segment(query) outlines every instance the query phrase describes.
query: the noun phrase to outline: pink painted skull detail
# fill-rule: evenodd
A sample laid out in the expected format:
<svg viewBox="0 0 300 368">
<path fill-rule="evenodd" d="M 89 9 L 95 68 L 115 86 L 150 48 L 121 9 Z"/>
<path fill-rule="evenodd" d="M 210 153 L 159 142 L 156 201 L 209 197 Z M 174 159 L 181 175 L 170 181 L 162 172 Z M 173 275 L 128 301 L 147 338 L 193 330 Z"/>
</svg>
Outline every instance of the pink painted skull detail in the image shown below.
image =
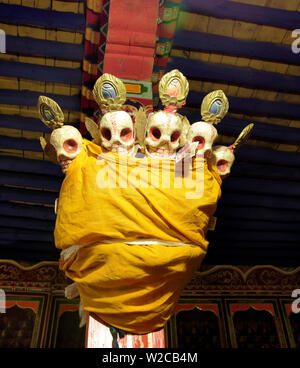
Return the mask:
<svg viewBox="0 0 300 368">
<path fill-rule="evenodd" d="M 114 111 L 112 112 L 107 112 L 102 118 L 100 124 L 100 137 L 102 146 L 109 151 L 120 154 L 131 155 L 134 151 L 134 144 L 135 140 L 133 126 L 133 122 L 130 116 L 127 112 L 123 111 Z"/>
<path fill-rule="evenodd" d="M 214 146 L 212 152 L 211 162 L 217 168 L 218 172 L 221 177 L 224 177 L 230 174 L 231 168 L 234 162 L 235 158 L 233 151 L 228 147 L 224 146 Z"/>
<path fill-rule="evenodd" d="M 189 143 L 198 142 L 198 145 L 196 149 L 196 155 L 203 155 L 208 158 L 211 156 L 212 146 L 214 142 L 218 135 L 216 128 L 210 124 L 200 121 L 191 125 L 188 132 L 187 136 L 187 140 Z"/>
<path fill-rule="evenodd" d="M 62 168 L 63 173 L 66 173 L 70 164 L 80 152 L 82 148 L 82 141 L 83 139 L 80 132 L 74 127 L 69 125 L 65 125 L 60 128 L 53 130 L 50 138 L 50 142 L 54 147 L 56 151 L 58 161 Z"/>
<path fill-rule="evenodd" d="M 174 158 L 176 154 L 176 150 L 179 148 L 180 142 L 180 137 L 182 133 L 182 123 L 180 117 L 179 117 L 173 113 L 162 111 L 150 114 L 146 129 L 146 136 L 144 141 L 145 147 L 146 155 L 153 158 Z"/>
</svg>

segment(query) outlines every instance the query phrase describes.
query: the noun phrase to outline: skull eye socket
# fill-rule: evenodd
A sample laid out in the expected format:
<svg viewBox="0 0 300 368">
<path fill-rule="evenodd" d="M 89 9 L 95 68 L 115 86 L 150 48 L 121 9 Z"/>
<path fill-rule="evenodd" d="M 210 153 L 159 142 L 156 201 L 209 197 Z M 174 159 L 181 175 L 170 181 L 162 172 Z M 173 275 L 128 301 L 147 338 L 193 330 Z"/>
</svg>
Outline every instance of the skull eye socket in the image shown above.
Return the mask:
<svg viewBox="0 0 300 368">
<path fill-rule="evenodd" d="M 217 169 L 221 172 L 225 172 L 228 167 L 228 161 L 221 159 L 222 160 L 218 160 L 216 164 Z"/>
<path fill-rule="evenodd" d="M 109 128 L 102 128 L 101 130 L 101 134 L 104 139 L 104 140 L 109 141 L 111 140 L 111 132 Z"/>
<path fill-rule="evenodd" d="M 171 142 L 174 143 L 179 139 L 181 132 L 179 131 L 174 131 L 171 135 Z"/>
<path fill-rule="evenodd" d="M 64 148 L 66 152 L 71 153 L 77 152 L 76 151 L 78 147 L 78 146 L 77 142 L 73 139 L 70 139 L 66 140 L 63 144 L 63 148 Z"/>
<path fill-rule="evenodd" d="M 120 137 L 123 140 L 121 141 L 128 142 L 132 137 L 132 130 L 129 128 L 125 128 L 121 130 Z"/>
<path fill-rule="evenodd" d="M 156 127 L 152 127 L 149 132 L 151 138 L 156 141 L 160 139 L 161 135 L 161 133 L 160 129 Z"/>
<path fill-rule="evenodd" d="M 205 144 L 205 140 L 204 137 L 200 136 L 197 136 L 193 138 L 192 141 L 193 142 L 198 142 L 197 149 L 201 149 L 203 148 Z"/>
</svg>

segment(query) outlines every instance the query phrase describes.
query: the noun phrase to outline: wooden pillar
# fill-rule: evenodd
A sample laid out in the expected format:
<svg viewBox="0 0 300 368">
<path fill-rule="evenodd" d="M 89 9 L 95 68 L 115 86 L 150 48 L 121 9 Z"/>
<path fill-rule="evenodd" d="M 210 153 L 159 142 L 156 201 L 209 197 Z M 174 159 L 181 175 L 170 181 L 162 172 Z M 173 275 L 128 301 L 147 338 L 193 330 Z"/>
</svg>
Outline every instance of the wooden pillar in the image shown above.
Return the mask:
<svg viewBox="0 0 300 368">
<path fill-rule="evenodd" d="M 112 344 L 113 338 L 109 328 L 102 323 L 98 320 L 91 314 L 89 314 L 87 323 L 86 336 L 86 348 L 112 348 Z M 151 333 L 142 335 L 127 334 L 122 338 L 118 338 L 118 342 L 119 348 L 165 348 L 165 336 L 164 329 Z"/>
<path fill-rule="evenodd" d="M 152 86 L 151 79 L 152 75 L 156 42 L 157 23 L 159 12 L 159 0 L 111 0 L 110 4 L 108 26 L 108 31 L 106 43 L 103 72 L 111 74 L 123 80 L 127 91 L 127 97 L 132 102 L 137 102 L 142 105 L 147 112 L 151 111 L 153 106 L 152 93 Z M 91 348 L 112 348 L 112 335 L 109 328 L 89 314 L 88 318 L 86 334 L 86 347 Z M 143 335 L 138 335 L 126 334 L 124 338 L 118 339 L 118 344 L 120 348 L 165 348 L 165 343 L 164 328 L 160 331 Z"/>
</svg>

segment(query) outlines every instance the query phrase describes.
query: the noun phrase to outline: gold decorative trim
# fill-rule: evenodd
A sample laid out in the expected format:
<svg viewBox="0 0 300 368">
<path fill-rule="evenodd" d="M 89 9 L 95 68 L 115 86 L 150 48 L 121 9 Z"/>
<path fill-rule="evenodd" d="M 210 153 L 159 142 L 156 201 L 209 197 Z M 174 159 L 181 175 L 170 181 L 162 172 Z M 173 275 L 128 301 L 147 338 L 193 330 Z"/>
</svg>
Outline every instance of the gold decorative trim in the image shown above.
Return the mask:
<svg viewBox="0 0 300 368">
<path fill-rule="evenodd" d="M 126 99 L 126 89 L 124 83 L 118 78 L 110 74 L 106 73 L 99 78 L 97 80 L 94 86 L 93 92 L 94 98 L 100 108 L 104 109 L 107 111 L 120 110 L 121 106 L 125 103 Z M 106 92 L 103 94 L 104 90 Z"/>
<path fill-rule="evenodd" d="M 53 130 L 59 128 L 63 126 L 64 119 L 64 115 L 59 105 L 53 100 L 52 99 L 45 96 L 39 96 L 38 103 L 38 108 L 39 116 L 42 122 L 48 127 Z"/>
<path fill-rule="evenodd" d="M 184 103 L 186 98 L 189 91 L 189 85 L 188 81 L 184 75 L 176 69 L 174 69 L 164 75 L 161 79 L 159 83 L 159 96 L 164 106 L 174 106 L 181 107 Z M 179 88 L 178 94 L 175 97 L 169 94 L 169 90 L 170 84 L 175 81 Z"/>
<path fill-rule="evenodd" d="M 237 149 L 238 149 L 244 144 L 246 143 L 250 136 L 254 125 L 255 124 L 251 123 L 244 128 L 238 137 L 235 141 L 230 147 L 234 153 Z"/>
<path fill-rule="evenodd" d="M 225 94 L 222 90 L 216 90 L 206 95 L 203 100 L 201 106 L 201 115 L 203 120 L 208 123 L 213 124 L 218 124 L 224 117 L 227 113 L 229 108 L 229 105 L 228 100 Z M 212 105 L 218 101 L 220 101 L 219 106 L 217 106 L 217 110 L 215 113 L 211 111 Z"/>
</svg>

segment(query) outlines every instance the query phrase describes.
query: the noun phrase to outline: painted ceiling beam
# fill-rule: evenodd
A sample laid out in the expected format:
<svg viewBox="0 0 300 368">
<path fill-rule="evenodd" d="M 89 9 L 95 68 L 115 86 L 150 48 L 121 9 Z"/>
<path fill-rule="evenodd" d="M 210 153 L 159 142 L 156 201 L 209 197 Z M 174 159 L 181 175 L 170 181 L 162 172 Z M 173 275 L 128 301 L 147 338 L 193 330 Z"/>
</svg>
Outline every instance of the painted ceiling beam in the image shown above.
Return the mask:
<svg viewBox="0 0 300 368">
<path fill-rule="evenodd" d="M 29 37 L 22 37 L 12 36 L 6 35 L 6 53 L 13 53 L 24 55 L 35 55 L 55 58 L 69 60 L 78 61 L 82 61 L 84 53 L 83 44 L 74 44 L 70 43 L 53 41 L 37 39 Z"/>
<path fill-rule="evenodd" d="M 41 188 L 50 190 L 59 191 L 62 183 L 62 178 L 55 177 L 47 175 L 34 174 L 28 173 L 19 173 L 15 172 L 1 171 L 0 174 L 0 185 L 7 185 L 21 187 L 36 188 L 40 189 Z"/>
<path fill-rule="evenodd" d="M 55 221 L 55 216 L 54 209 L 43 206 L 39 206 L 37 205 L 33 206 L 16 203 L 0 202 L 0 215 L 5 216 L 10 216 L 30 218 L 51 221 Z"/>
<path fill-rule="evenodd" d="M 63 110 L 80 111 L 80 96 L 66 96 L 62 95 L 45 93 L 28 91 L 16 91 L 12 90 L 0 89 L 0 104 L 14 105 L 27 106 L 37 106 L 39 96 L 44 95 L 56 101 L 60 106 Z"/>
<path fill-rule="evenodd" d="M 226 231 L 222 232 L 216 231 L 211 234 L 210 239 L 212 241 L 219 240 L 223 243 L 230 240 L 231 245 L 233 241 L 242 241 L 253 242 L 252 247 L 255 247 L 255 243 L 259 243 L 259 246 L 266 243 L 281 243 L 280 246 L 281 248 L 283 244 L 292 243 L 296 245 L 298 243 L 300 234 L 297 232 L 289 232 L 269 231 L 251 231 L 247 230 L 241 231 L 237 229 L 234 231 Z M 266 244 L 262 247 L 266 248 Z"/>
<path fill-rule="evenodd" d="M 21 247 L 19 246 L 16 250 L 13 246 L 13 244 L 6 245 L 1 245 L 1 241 L 0 243 L 1 259 L 11 259 L 15 260 L 39 262 L 42 261 L 58 261 L 60 256 L 59 250 L 54 249 L 52 251 L 51 246 L 46 243 L 45 245 L 40 243 L 39 244 L 40 247 L 47 248 L 43 251 L 41 251 L 37 248 L 33 248 L 35 249 L 30 248 L 32 242 L 20 242 Z"/>
<path fill-rule="evenodd" d="M 237 190 L 236 191 L 244 190 L 242 191 L 253 192 L 259 194 L 265 194 L 289 196 L 300 196 L 300 187 L 299 182 L 293 181 L 289 181 L 288 179 L 280 181 L 278 180 L 262 179 L 258 177 L 254 178 L 244 177 L 230 177 L 223 181 L 222 185 L 223 189 L 228 189 L 231 191 Z"/>
<path fill-rule="evenodd" d="M 41 81 L 59 83 L 63 83 L 73 85 L 81 85 L 82 73 L 80 69 L 71 68 L 55 67 L 35 64 L 9 61 L 4 60 L 0 60 L 0 71 L 1 76 L 10 77 L 22 78 Z"/>
<path fill-rule="evenodd" d="M 182 0 L 181 10 L 193 13 L 200 14 L 217 18 L 236 20 L 258 24 L 271 26 L 286 29 L 293 30 L 299 28 L 300 20 L 300 12 L 277 9 L 269 7 L 246 4 L 231 1 L 221 0 L 202 1 L 196 0 Z"/>
<path fill-rule="evenodd" d="M 270 72 L 247 67 L 240 67 L 223 64 L 211 63 L 187 58 L 171 57 L 167 66 L 167 70 L 179 69 L 188 79 L 193 79 L 203 81 L 223 82 L 240 86 L 258 89 L 265 89 L 279 91 L 285 93 L 300 93 L 300 76 L 294 76 L 286 75 L 279 73 Z"/>
<path fill-rule="evenodd" d="M 38 160 L 22 158 L 11 156 L 0 156 L 0 170 L 12 171 L 14 172 L 40 174 L 49 175 L 57 177 L 65 177 L 61 170 L 60 166 L 51 162 L 42 160 Z"/>
<path fill-rule="evenodd" d="M 37 219 L 28 218 L 20 217 L 0 216 L 0 222 L 2 226 L 9 228 L 29 229 L 34 230 L 50 231 L 54 231 L 55 223 L 54 221 L 41 220 Z"/>
<path fill-rule="evenodd" d="M 263 42 L 246 40 L 230 37 L 201 32 L 190 31 L 182 29 L 177 29 L 174 36 L 173 48 L 196 51 L 209 52 L 240 57 L 251 58 L 295 65 L 300 65 L 300 59 L 298 54 L 291 52 L 291 46 L 269 42 Z"/>
<path fill-rule="evenodd" d="M 283 102 L 263 100 L 255 98 L 246 98 L 227 96 L 228 98 L 231 113 L 240 113 L 249 115 L 284 118 L 289 119 L 300 119 L 300 105 Z M 207 93 L 196 92 L 194 91 L 190 91 L 187 97 L 187 107 L 196 107 L 200 108 L 203 99 Z"/>
<path fill-rule="evenodd" d="M 48 242 L 52 242 L 54 243 L 53 233 L 52 232 L 42 231 L 37 232 L 37 231 L 28 230 L 24 230 L 8 228 L 0 227 L 0 236 L 1 240 L 16 241 L 33 241 Z"/>
<path fill-rule="evenodd" d="M 285 166 L 273 165 L 263 163 L 259 164 L 248 162 L 242 162 L 238 159 L 234 163 L 231 170 L 231 176 L 252 177 L 258 177 L 264 179 L 279 180 L 300 181 L 300 171 L 298 167 Z"/>
<path fill-rule="evenodd" d="M 222 199 L 218 202 L 218 207 L 216 211 L 215 216 L 229 219 L 252 220 L 272 221 L 277 222 L 300 222 L 300 214 L 298 210 L 284 209 L 267 208 L 261 207 L 255 207 L 255 203 L 251 206 L 234 206 L 222 205 Z"/>
<path fill-rule="evenodd" d="M 33 26 L 44 27 L 55 29 L 71 30 L 73 31 L 84 32 L 85 28 L 85 18 L 84 14 L 77 14 L 69 12 L 52 11 L 16 5 L 4 4 L 0 4 L 0 22 L 12 24 L 25 25 L 29 25 Z"/>
<path fill-rule="evenodd" d="M 254 123 L 254 127 L 251 134 L 251 138 L 256 138 L 263 139 L 268 141 L 281 142 L 293 143 L 300 144 L 300 129 L 291 127 L 259 122 L 253 121 L 247 121 L 243 119 L 233 118 L 229 117 L 225 117 L 217 126 L 218 132 L 219 134 L 236 135 L 238 136 L 244 127 L 245 128 L 249 123 Z M 179 110 L 180 114 L 187 116 L 191 124 L 201 120 L 201 116 L 200 111 L 190 110 L 188 108 L 184 108 Z M 231 106 L 229 106 L 229 111 L 231 111 Z"/>
<path fill-rule="evenodd" d="M 0 136 L 0 148 L 5 149 L 28 150 L 31 151 L 43 152 L 42 148 L 38 139 L 34 139 L 18 138 L 6 136 Z"/>
<path fill-rule="evenodd" d="M 250 230 L 279 231 L 283 232 L 294 231 L 299 231 L 300 226 L 299 222 L 288 222 L 286 223 L 269 221 L 247 220 L 247 221 L 236 219 L 235 220 L 219 217 L 217 217 L 216 231 L 234 231 L 235 229 L 246 230 Z"/>
<path fill-rule="evenodd" d="M 54 192 L 39 190 L 34 190 L 19 188 L 4 187 L 0 187 L 0 201 L 16 201 L 40 204 L 47 204 L 54 205 L 55 201 L 58 196 L 58 193 Z"/>
<path fill-rule="evenodd" d="M 50 129 L 39 119 L 24 117 L 16 115 L 10 115 L 0 114 L 0 127 L 30 131 L 35 131 L 40 132 L 51 133 L 51 129 Z"/>
<path fill-rule="evenodd" d="M 277 208 L 296 210 L 300 210 L 300 199 L 296 198 L 292 196 L 281 196 L 261 194 L 254 192 L 244 192 L 243 187 L 239 193 L 233 189 L 229 192 L 228 188 L 224 189 L 222 188 L 222 196 L 220 204 L 232 206 L 230 205 L 252 206 L 254 203 L 256 207 Z M 300 230 L 300 224 L 298 224 L 299 232 Z"/>
<path fill-rule="evenodd" d="M 267 148 L 256 147 L 248 146 L 243 146 L 237 151 L 236 156 L 237 160 L 262 164 L 262 163 L 275 165 L 295 167 L 300 167 L 300 156 L 298 152 L 286 152 L 274 150 Z"/>
</svg>

